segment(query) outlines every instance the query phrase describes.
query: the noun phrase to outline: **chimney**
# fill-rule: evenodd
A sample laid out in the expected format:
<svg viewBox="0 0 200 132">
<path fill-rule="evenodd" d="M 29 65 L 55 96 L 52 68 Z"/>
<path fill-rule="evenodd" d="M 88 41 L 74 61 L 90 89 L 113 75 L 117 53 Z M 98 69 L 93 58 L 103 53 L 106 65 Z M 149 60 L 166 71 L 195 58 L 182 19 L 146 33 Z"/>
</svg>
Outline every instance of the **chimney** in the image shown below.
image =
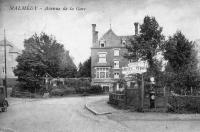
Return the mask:
<svg viewBox="0 0 200 132">
<path fill-rule="evenodd" d="M 135 29 L 135 35 L 138 35 L 138 27 L 139 23 L 137 22 L 134 23 Z"/>
<path fill-rule="evenodd" d="M 98 40 L 98 31 L 95 31 L 95 42 L 99 41 Z"/>
<path fill-rule="evenodd" d="M 92 24 L 92 43 L 94 44 L 96 41 L 96 24 Z"/>
</svg>

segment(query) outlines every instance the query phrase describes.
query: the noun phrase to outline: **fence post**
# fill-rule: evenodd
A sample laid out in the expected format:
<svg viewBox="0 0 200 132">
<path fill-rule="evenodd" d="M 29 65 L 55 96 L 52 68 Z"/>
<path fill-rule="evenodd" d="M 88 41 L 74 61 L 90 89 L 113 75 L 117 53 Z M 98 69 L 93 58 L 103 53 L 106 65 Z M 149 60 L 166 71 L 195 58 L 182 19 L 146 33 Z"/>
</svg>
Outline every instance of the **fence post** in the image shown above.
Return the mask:
<svg viewBox="0 0 200 132">
<path fill-rule="evenodd" d="M 127 107 L 127 95 L 128 91 L 127 90 L 127 86 L 125 86 L 125 104 Z"/>
<path fill-rule="evenodd" d="M 165 99 L 164 103 L 165 113 L 167 110 L 167 102 L 168 104 L 166 92 L 166 88 L 165 85 L 163 91 L 164 89 L 163 93 L 164 91 L 164 99 Z"/>
<path fill-rule="evenodd" d="M 142 80 L 141 93 L 141 109 L 143 112 L 144 104 L 144 78 L 142 73 Z"/>
</svg>

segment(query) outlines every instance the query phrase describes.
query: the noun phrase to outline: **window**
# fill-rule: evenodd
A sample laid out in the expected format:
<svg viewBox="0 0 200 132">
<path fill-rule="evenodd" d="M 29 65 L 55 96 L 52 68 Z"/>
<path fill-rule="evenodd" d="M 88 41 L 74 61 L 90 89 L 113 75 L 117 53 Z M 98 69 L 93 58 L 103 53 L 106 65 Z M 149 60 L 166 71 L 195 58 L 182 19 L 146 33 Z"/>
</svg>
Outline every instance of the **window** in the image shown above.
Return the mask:
<svg viewBox="0 0 200 132">
<path fill-rule="evenodd" d="M 114 49 L 114 56 L 119 56 L 119 49 Z"/>
<path fill-rule="evenodd" d="M 106 41 L 102 40 L 100 42 L 100 48 L 104 48 L 105 46 L 105 42 Z"/>
<path fill-rule="evenodd" d="M 114 62 L 114 68 L 119 68 L 119 62 L 120 61 L 116 60 Z"/>
<path fill-rule="evenodd" d="M 105 78 L 109 78 L 109 68 L 105 68 L 103 67 L 101 68 L 96 68 L 96 78 L 102 78 L 100 79 Z"/>
<path fill-rule="evenodd" d="M 100 43 L 100 47 L 103 48 L 105 47 L 105 43 Z"/>
<path fill-rule="evenodd" d="M 114 74 L 114 78 L 119 78 L 119 73 L 117 72 L 115 73 Z"/>
<path fill-rule="evenodd" d="M 106 53 L 99 53 L 99 63 L 106 63 Z"/>
<path fill-rule="evenodd" d="M 122 45 L 125 46 L 126 44 L 126 40 L 122 40 Z"/>
</svg>

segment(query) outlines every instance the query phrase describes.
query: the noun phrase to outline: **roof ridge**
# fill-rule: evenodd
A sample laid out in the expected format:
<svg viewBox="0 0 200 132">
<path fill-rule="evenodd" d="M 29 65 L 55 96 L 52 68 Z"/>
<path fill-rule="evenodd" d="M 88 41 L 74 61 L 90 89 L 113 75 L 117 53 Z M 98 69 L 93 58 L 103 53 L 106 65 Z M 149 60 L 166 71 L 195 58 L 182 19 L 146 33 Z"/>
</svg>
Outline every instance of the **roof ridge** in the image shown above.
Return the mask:
<svg viewBox="0 0 200 132">
<path fill-rule="evenodd" d="M 119 36 L 115 34 L 113 30 L 111 28 L 105 32 L 100 39 L 104 38 L 107 34 L 111 32 L 111 33 L 117 37 L 119 37 Z"/>
</svg>

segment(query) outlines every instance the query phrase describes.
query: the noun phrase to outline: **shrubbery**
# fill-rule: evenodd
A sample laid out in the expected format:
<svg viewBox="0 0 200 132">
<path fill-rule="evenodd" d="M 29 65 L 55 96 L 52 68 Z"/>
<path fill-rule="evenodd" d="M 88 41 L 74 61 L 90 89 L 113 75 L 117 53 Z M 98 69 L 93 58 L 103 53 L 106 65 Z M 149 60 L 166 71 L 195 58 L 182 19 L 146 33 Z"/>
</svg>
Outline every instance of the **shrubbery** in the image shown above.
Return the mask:
<svg viewBox="0 0 200 132">
<path fill-rule="evenodd" d="M 90 79 L 88 78 L 65 78 L 64 82 L 64 86 L 65 85 L 69 87 L 73 87 L 77 89 L 79 89 L 81 87 L 89 88 L 90 86 Z"/>
<path fill-rule="evenodd" d="M 86 93 L 89 94 L 99 94 L 103 93 L 103 90 L 101 86 L 97 85 L 93 85 L 88 88 L 82 87 L 76 89 L 76 93 L 83 94 L 83 93 L 86 94 Z"/>
<path fill-rule="evenodd" d="M 169 112 L 184 113 L 200 113 L 200 97 L 198 96 L 170 96 L 169 98 L 169 102 L 167 102 L 171 105 L 170 106 L 168 110 Z"/>
<path fill-rule="evenodd" d="M 99 94 L 103 93 L 103 90 L 101 86 L 97 85 L 93 85 L 88 89 L 86 89 L 86 92 L 92 94 Z"/>
<path fill-rule="evenodd" d="M 97 85 L 92 85 L 94 86 L 86 87 L 82 87 L 76 88 L 64 86 L 60 86 L 59 88 L 53 87 L 55 88 L 51 88 L 50 93 L 51 96 L 63 96 L 76 93 L 77 94 L 82 94 L 86 95 L 91 94 L 102 94 L 104 92 L 101 86 Z"/>
<path fill-rule="evenodd" d="M 80 87 L 75 89 L 77 94 L 82 94 L 87 91 L 87 88 L 83 87 Z"/>
<path fill-rule="evenodd" d="M 63 96 L 67 95 L 72 94 L 76 91 L 75 90 L 71 88 L 64 89 L 60 89 L 58 88 L 56 89 L 52 89 L 50 93 L 50 96 Z"/>
</svg>

